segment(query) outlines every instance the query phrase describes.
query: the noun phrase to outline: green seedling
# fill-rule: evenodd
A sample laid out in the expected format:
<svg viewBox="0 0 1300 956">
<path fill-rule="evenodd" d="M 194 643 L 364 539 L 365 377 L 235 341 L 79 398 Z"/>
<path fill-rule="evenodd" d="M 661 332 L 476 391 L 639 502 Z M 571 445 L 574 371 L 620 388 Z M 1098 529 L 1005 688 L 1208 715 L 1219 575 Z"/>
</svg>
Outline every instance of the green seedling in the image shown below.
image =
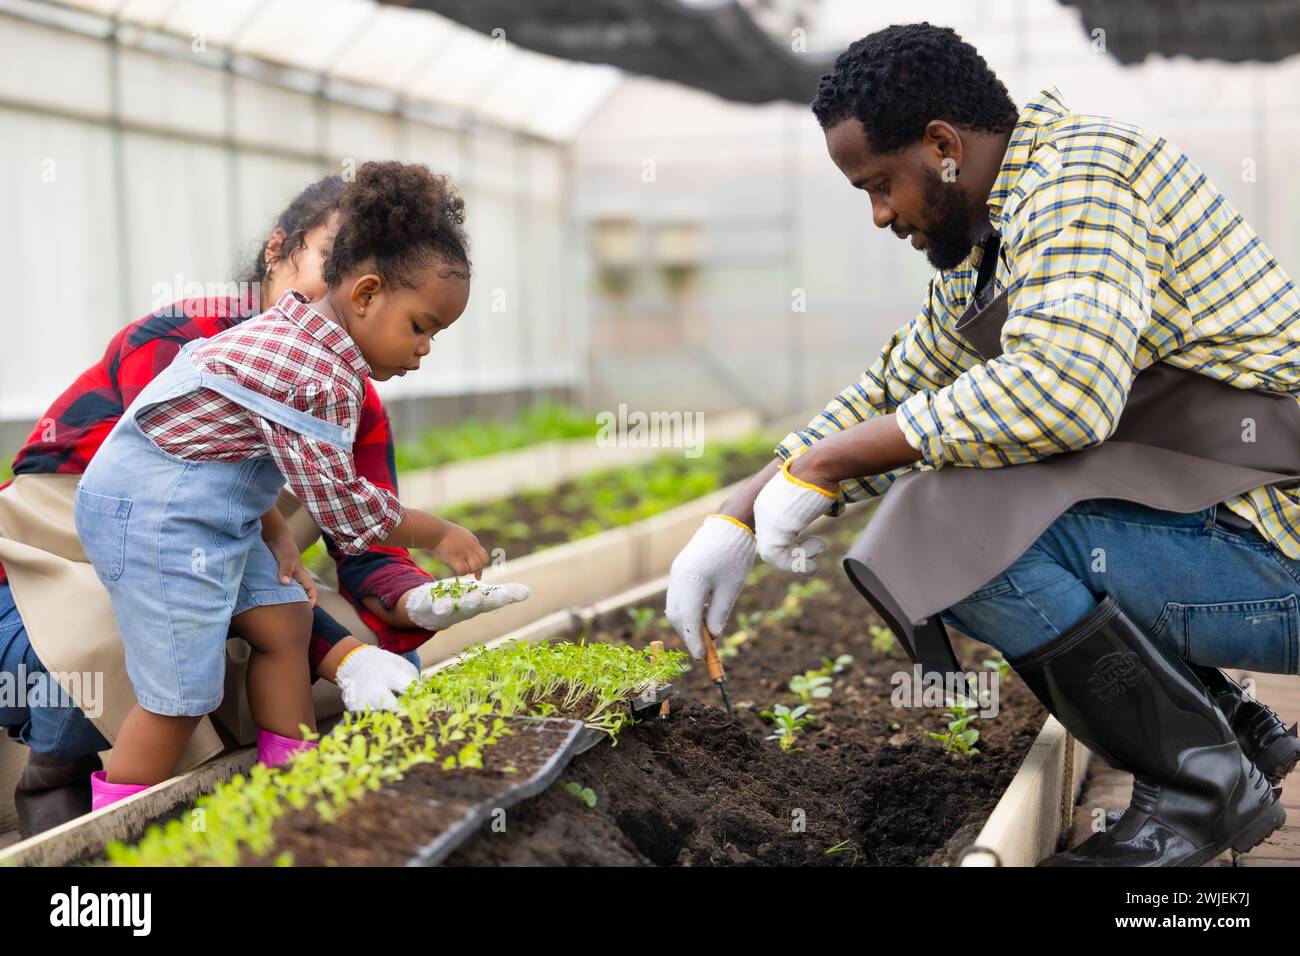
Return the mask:
<svg viewBox="0 0 1300 956">
<path fill-rule="evenodd" d="M 968 726 L 977 715 L 973 712 L 979 707 L 979 703 L 962 694 L 958 694 L 955 700 L 951 697 L 946 702 L 949 709 L 941 715 L 948 720 L 946 733 L 929 732 L 929 737 L 941 743 L 946 752 L 963 756 L 968 756 L 980 752 L 974 745 L 979 737 L 979 731 Z"/>
<path fill-rule="evenodd" d="M 871 637 L 871 646 L 876 652 L 887 655 L 892 654 L 897 646 L 896 638 L 889 628 L 873 624 L 869 629 Z"/>
<path fill-rule="evenodd" d="M 594 790 L 589 787 L 585 787 L 581 784 L 576 782 L 562 782 L 563 788 L 569 793 L 578 798 L 590 808 L 594 808 L 597 804 L 598 798 Z"/>
<path fill-rule="evenodd" d="M 855 866 L 859 859 L 859 854 L 851 839 L 846 839 L 830 847 L 825 850 L 826 855 L 834 855 L 840 853 L 848 852 L 852 854 L 850 865 Z"/>
<path fill-rule="evenodd" d="M 790 680 L 789 689 L 798 696 L 805 705 L 811 704 L 812 700 L 825 699 L 832 694 L 831 678 L 824 674 L 813 671 L 809 671 L 802 675 L 797 675 Z"/>
<path fill-rule="evenodd" d="M 738 655 L 740 647 L 753 638 L 758 624 L 762 618 L 761 613 L 742 613 L 737 615 L 737 628 L 734 632 L 723 639 L 717 650 L 719 656 L 725 658 L 731 658 Z"/>
<path fill-rule="evenodd" d="M 809 709 L 807 705 L 801 705 L 792 709 L 783 704 L 778 704 L 771 710 L 762 712 L 762 716 L 772 721 L 777 729 L 765 739 L 778 741 L 782 751 L 789 751 L 795 743 L 798 735 L 806 725 L 812 722 L 810 717 L 805 716 Z"/>
<path fill-rule="evenodd" d="M 852 655 L 848 654 L 842 654 L 833 660 L 827 657 L 822 658 L 823 669 L 820 673 L 827 674 L 837 674 L 841 673 L 849 666 L 853 663 L 854 659 Z"/>
<path fill-rule="evenodd" d="M 981 661 L 982 666 L 997 673 L 999 681 L 1004 681 L 1010 678 L 1011 669 L 1009 664 L 1000 652 L 996 652 L 996 656 L 992 658 L 988 658 Z"/>
<path fill-rule="evenodd" d="M 627 615 L 632 619 L 635 637 L 640 638 L 647 632 L 654 622 L 656 614 L 655 609 L 648 607 L 627 608 Z"/>
</svg>

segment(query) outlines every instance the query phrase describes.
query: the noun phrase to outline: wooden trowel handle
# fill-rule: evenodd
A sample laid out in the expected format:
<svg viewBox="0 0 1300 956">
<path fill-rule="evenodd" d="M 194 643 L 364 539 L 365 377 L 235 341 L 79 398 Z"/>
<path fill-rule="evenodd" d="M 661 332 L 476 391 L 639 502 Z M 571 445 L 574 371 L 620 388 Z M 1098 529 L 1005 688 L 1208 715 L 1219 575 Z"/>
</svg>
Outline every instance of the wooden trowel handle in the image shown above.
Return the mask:
<svg viewBox="0 0 1300 956">
<path fill-rule="evenodd" d="M 725 673 L 716 649 L 712 635 L 706 625 L 701 624 L 701 628 L 705 647 L 706 664 L 710 680 L 715 681 L 725 678 Z"/>
</svg>

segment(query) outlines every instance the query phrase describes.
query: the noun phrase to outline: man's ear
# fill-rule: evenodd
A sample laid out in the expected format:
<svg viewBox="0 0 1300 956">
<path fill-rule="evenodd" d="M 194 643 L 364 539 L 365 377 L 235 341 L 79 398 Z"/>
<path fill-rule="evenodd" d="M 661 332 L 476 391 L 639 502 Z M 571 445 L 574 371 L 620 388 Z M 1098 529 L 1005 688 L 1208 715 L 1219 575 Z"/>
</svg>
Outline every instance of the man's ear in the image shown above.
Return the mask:
<svg viewBox="0 0 1300 956">
<path fill-rule="evenodd" d="M 383 288 L 382 278 L 373 273 L 368 273 L 359 277 L 354 283 L 351 290 L 349 300 L 354 312 L 360 315 L 364 315 L 372 300 Z"/>
<path fill-rule="evenodd" d="M 962 138 L 959 133 L 951 124 L 941 120 L 933 120 L 926 127 L 924 141 L 927 152 L 937 159 L 940 169 L 941 177 L 946 181 L 952 181 L 957 174 L 962 163 L 964 154 Z"/>
</svg>

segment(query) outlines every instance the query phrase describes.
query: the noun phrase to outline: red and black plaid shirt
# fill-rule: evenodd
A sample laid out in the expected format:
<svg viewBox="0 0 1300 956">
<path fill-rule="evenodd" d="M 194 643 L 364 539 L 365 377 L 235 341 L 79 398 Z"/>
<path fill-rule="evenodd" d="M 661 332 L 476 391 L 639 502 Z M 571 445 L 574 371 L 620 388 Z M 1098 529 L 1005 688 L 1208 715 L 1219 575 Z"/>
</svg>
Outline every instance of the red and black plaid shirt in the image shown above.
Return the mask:
<svg viewBox="0 0 1300 956">
<path fill-rule="evenodd" d="M 101 360 L 81 374 L 42 416 L 12 465 L 15 474 L 81 473 L 123 413 L 146 384 L 169 365 L 186 341 L 215 336 L 259 312 L 252 297 L 241 300 L 225 297 L 186 300 L 172 304 L 125 327 L 112 338 Z M 418 567 L 405 549 L 375 546 L 361 554 L 344 555 L 327 534 L 324 540 L 337 566 L 340 591 L 356 608 L 364 623 L 378 635 L 380 646 L 399 653 L 417 647 L 433 635 L 431 631 L 394 628 L 381 621 L 361 601 L 372 596 L 390 610 L 404 592 L 433 579 Z M 393 444 L 388 415 L 371 381 L 367 377 L 353 452 L 356 473 L 377 487 L 396 494 L 397 486 Z M 313 669 L 348 631 L 317 607 L 310 652 Z M 0 564 L 0 585 L 7 580 Z"/>
</svg>

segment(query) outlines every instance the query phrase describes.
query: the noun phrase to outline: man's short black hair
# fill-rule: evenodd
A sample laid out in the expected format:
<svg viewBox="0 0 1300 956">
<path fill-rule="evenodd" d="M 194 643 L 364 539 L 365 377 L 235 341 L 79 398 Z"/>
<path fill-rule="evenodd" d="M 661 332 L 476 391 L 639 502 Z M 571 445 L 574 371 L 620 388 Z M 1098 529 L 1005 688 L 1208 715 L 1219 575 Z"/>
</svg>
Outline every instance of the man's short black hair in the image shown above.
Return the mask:
<svg viewBox="0 0 1300 956">
<path fill-rule="evenodd" d="M 875 152 L 895 152 L 922 138 L 927 124 L 935 119 L 985 132 L 1000 133 L 1013 130 L 1019 114 L 1007 90 L 975 48 L 961 39 L 953 29 L 925 23 L 892 25 L 856 41 L 838 57 L 831 72 L 822 76 L 812 110 L 824 130 L 853 117 L 864 124 L 869 145 Z"/>
</svg>

